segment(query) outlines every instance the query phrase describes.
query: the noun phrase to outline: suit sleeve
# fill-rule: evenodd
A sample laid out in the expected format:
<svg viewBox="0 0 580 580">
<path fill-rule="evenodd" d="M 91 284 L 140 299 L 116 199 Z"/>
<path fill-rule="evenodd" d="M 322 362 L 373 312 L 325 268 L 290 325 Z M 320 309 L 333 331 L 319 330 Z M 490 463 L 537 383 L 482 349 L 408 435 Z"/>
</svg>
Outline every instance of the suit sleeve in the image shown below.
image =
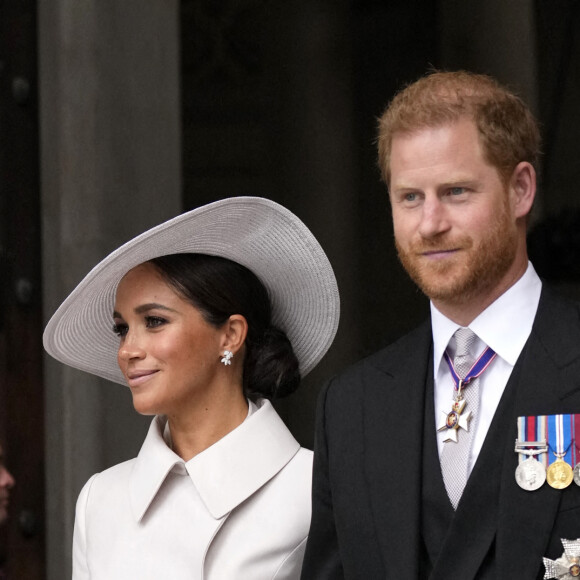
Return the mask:
<svg viewBox="0 0 580 580">
<path fill-rule="evenodd" d="M 326 430 L 326 404 L 328 393 L 331 383 L 328 383 L 323 389 L 319 397 L 316 416 L 316 424 L 313 475 L 312 504 L 312 518 L 301 577 L 302 580 L 339 580 L 344 578 L 338 543 L 333 507 L 328 455 L 328 434 Z"/>
</svg>

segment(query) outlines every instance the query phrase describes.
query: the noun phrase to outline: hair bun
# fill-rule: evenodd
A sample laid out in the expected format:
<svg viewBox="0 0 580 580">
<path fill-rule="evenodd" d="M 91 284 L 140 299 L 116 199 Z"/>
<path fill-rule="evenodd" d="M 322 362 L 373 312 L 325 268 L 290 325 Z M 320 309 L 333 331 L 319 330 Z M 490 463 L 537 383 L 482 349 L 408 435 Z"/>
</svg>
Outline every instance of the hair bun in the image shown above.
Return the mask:
<svg viewBox="0 0 580 580">
<path fill-rule="evenodd" d="M 285 397 L 295 391 L 300 382 L 299 364 L 289 339 L 283 331 L 274 326 L 270 326 L 264 331 L 259 344 L 250 345 L 244 369 L 244 384 L 248 398 L 253 399 L 262 398 L 273 399 Z"/>
</svg>

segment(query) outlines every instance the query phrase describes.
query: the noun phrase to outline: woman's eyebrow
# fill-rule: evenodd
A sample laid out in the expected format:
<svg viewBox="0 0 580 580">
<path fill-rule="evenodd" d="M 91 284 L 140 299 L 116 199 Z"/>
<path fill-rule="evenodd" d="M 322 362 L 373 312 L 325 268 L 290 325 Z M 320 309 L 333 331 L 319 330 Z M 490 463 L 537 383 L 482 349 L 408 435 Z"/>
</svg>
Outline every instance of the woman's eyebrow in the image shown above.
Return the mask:
<svg viewBox="0 0 580 580">
<path fill-rule="evenodd" d="M 158 310 L 163 310 L 171 312 L 177 312 L 177 311 L 164 305 L 157 303 L 146 303 L 135 308 L 134 311 L 137 314 L 142 314 L 151 310 L 157 309 Z M 123 316 L 117 311 L 113 311 L 113 318 L 123 318 Z"/>
</svg>

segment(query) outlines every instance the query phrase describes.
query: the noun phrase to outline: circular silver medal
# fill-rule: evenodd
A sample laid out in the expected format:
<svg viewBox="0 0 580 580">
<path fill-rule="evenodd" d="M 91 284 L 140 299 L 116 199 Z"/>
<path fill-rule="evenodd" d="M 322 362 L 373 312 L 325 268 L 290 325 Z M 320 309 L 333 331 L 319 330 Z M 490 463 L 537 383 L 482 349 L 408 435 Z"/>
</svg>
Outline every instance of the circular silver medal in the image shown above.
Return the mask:
<svg viewBox="0 0 580 580">
<path fill-rule="evenodd" d="M 576 485 L 580 486 L 580 463 L 577 463 L 574 469 L 574 481 L 576 484 Z"/>
<path fill-rule="evenodd" d="M 515 475 L 516 481 L 521 488 L 527 491 L 534 491 L 540 488 L 546 480 L 546 471 L 542 463 L 530 456 L 529 458 L 519 464 L 516 470 Z"/>
</svg>

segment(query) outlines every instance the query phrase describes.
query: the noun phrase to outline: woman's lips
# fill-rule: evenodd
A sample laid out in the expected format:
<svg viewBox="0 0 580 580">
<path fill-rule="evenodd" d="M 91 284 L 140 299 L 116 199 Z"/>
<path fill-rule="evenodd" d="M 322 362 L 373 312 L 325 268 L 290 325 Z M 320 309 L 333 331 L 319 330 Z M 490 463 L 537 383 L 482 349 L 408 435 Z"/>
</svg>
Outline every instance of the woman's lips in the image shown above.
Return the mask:
<svg viewBox="0 0 580 580">
<path fill-rule="evenodd" d="M 127 380 L 130 387 L 135 387 L 141 385 L 146 382 L 158 372 L 157 370 L 144 370 L 140 371 L 132 371 L 127 373 Z"/>
</svg>

